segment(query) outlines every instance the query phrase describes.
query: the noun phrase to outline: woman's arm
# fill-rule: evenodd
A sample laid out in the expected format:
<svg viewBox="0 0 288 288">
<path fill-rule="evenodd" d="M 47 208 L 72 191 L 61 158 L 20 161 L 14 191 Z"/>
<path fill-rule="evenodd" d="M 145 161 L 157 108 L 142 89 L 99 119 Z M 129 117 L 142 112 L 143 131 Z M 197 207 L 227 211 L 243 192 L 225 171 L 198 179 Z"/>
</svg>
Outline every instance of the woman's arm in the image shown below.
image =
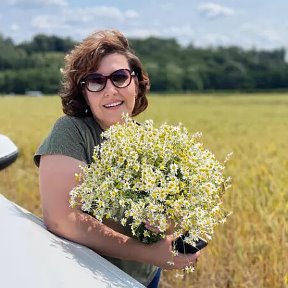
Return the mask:
<svg viewBox="0 0 288 288">
<path fill-rule="evenodd" d="M 76 208 L 69 207 L 69 193 L 73 187 L 77 185 L 75 178 L 75 173 L 81 173 L 80 165 L 86 165 L 85 163 L 70 157 L 61 155 L 45 155 L 41 157 L 39 171 L 39 179 L 40 191 L 44 222 L 49 230 L 58 235 L 88 247 L 100 254 L 111 257 L 148 263 L 167 269 L 181 269 L 188 265 L 194 263 L 199 254 L 185 255 L 180 255 L 173 258 L 175 264 L 172 266 L 166 262 L 171 261 L 171 236 L 154 244 L 147 245 L 112 229 Z"/>
</svg>

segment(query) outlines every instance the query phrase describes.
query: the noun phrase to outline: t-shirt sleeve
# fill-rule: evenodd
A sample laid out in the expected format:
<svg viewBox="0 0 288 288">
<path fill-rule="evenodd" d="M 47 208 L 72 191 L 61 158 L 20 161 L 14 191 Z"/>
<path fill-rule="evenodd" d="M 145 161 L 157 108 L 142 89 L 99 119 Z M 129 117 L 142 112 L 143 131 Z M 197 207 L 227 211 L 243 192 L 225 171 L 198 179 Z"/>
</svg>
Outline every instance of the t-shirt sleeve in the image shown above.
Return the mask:
<svg viewBox="0 0 288 288">
<path fill-rule="evenodd" d="M 70 117 L 64 116 L 56 121 L 54 126 L 47 137 L 42 143 L 38 149 L 34 156 L 34 160 L 35 164 L 39 167 L 41 155 L 54 155 L 58 154 L 68 156 L 79 160 L 87 163 L 87 154 L 85 149 L 85 145 L 82 133 L 80 127 L 78 127 L 76 122 Z"/>
</svg>

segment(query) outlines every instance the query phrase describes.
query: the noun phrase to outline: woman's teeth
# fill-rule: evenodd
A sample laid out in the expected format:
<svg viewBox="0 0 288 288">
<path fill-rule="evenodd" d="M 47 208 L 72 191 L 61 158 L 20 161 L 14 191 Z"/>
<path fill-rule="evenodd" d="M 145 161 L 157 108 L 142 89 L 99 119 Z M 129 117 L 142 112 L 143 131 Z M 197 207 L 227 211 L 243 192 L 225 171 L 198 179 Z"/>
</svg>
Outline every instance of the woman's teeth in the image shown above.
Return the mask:
<svg viewBox="0 0 288 288">
<path fill-rule="evenodd" d="M 104 105 L 104 107 L 109 108 L 118 106 L 122 104 L 123 102 L 124 101 L 121 101 L 117 102 L 109 104 Z"/>
</svg>

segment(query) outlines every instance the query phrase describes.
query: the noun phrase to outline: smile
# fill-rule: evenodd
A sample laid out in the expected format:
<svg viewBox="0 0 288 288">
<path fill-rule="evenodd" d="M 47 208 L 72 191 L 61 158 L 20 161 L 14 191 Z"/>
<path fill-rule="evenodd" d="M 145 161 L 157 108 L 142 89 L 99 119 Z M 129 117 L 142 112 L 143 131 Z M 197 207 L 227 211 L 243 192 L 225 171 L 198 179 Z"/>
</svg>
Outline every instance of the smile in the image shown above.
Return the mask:
<svg viewBox="0 0 288 288">
<path fill-rule="evenodd" d="M 108 104 L 102 105 L 106 108 L 110 108 L 119 106 L 123 104 L 125 102 L 123 101 L 120 101 L 116 102 Z"/>
</svg>

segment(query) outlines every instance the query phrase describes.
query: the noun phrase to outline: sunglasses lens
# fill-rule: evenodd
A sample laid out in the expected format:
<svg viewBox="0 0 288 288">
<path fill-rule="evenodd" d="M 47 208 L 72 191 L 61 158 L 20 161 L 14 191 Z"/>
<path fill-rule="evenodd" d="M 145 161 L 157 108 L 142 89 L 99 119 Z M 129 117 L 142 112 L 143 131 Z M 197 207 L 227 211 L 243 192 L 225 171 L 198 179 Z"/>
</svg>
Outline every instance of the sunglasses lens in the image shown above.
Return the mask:
<svg viewBox="0 0 288 288">
<path fill-rule="evenodd" d="M 131 82 L 132 76 L 131 77 L 131 72 L 127 69 L 120 69 L 116 71 L 115 71 L 111 74 L 109 76 L 105 76 L 101 74 L 95 73 L 88 75 L 86 79 L 83 83 L 85 83 L 88 90 L 92 92 L 97 92 L 103 90 L 105 87 L 108 79 L 110 79 L 115 87 L 120 88 L 124 88 L 128 86 Z"/>
<path fill-rule="evenodd" d="M 125 69 L 121 69 L 116 71 L 111 74 L 110 78 L 115 86 L 119 88 L 121 88 L 125 87 L 129 85 L 131 81 L 131 78 L 130 71 Z"/>
<path fill-rule="evenodd" d="M 88 87 L 87 88 L 91 91 L 95 91 L 95 92 L 99 91 L 103 89 L 106 83 L 106 77 L 100 74 L 94 74 L 90 76 L 92 77 L 88 77 L 87 80 Z"/>
</svg>

